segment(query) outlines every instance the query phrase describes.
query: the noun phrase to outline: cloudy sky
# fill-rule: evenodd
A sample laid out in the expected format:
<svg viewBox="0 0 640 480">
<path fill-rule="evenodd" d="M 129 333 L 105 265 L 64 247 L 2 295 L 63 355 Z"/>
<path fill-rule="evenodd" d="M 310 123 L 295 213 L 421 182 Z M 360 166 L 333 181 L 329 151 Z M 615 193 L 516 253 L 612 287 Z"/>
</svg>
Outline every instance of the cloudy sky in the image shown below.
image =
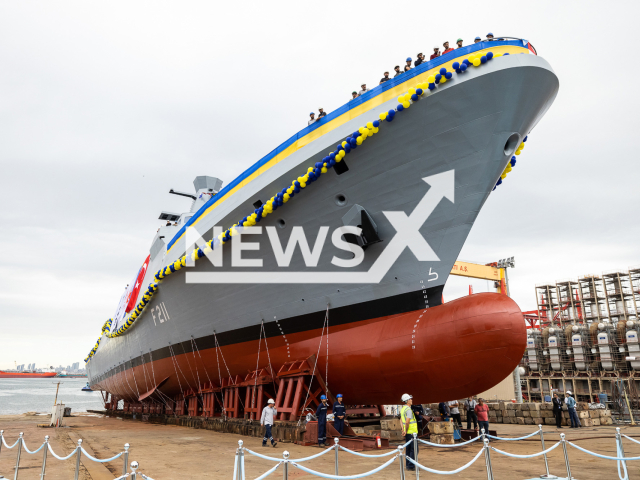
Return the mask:
<svg viewBox="0 0 640 480">
<path fill-rule="evenodd" d="M 516 257 L 516 267 L 510 274 L 512 294 L 524 311 L 535 308 L 534 284 L 640 264 L 637 137 L 638 131 L 638 63 L 635 50 L 638 2 L 519 2 L 288 2 L 30 2 L 0 2 L 0 198 L 0 368 L 12 367 L 14 362 L 65 365 L 82 360 L 95 341 L 103 322 L 113 314 L 122 290 L 146 256 L 162 210 L 185 211 L 189 200 L 168 195 L 169 188 L 191 191 L 195 175 L 215 175 L 227 182 L 306 124 L 308 112 L 321 106 L 330 111 L 342 105 L 363 81 L 375 86 L 383 71 L 446 40 L 495 34 L 527 38 L 554 68 L 560 80 L 560 92 L 553 107 L 532 134 L 514 172 L 485 204 L 460 258 L 484 263 L 508 256 Z M 445 291 L 445 301 L 466 293 L 471 282 L 476 292 L 488 290 L 487 282 L 452 277 Z"/>
</svg>

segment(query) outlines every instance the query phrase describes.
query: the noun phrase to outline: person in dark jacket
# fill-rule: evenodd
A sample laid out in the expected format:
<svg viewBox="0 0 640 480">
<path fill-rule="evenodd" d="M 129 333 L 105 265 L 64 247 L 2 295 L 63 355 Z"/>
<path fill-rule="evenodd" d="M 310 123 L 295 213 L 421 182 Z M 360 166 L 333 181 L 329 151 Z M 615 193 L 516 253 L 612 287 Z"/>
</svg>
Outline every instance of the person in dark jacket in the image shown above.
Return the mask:
<svg viewBox="0 0 640 480">
<path fill-rule="evenodd" d="M 326 395 L 321 395 L 321 402 L 318 406 L 316 412 L 316 416 L 318 424 L 318 445 L 321 447 L 327 446 L 326 441 L 326 426 L 327 412 L 328 408 L 327 399 Z"/>
<path fill-rule="evenodd" d="M 556 420 L 556 424 L 557 428 L 562 428 L 561 424 L 562 416 L 562 404 L 563 404 L 562 400 L 558 397 L 557 393 L 555 393 L 552 400 L 553 406 L 553 413 Z"/>
<path fill-rule="evenodd" d="M 344 435 L 344 425 L 346 414 L 346 406 L 342 403 L 343 399 L 342 393 L 336 396 L 336 401 L 333 405 L 334 423 L 334 427 L 340 435 Z"/>
</svg>

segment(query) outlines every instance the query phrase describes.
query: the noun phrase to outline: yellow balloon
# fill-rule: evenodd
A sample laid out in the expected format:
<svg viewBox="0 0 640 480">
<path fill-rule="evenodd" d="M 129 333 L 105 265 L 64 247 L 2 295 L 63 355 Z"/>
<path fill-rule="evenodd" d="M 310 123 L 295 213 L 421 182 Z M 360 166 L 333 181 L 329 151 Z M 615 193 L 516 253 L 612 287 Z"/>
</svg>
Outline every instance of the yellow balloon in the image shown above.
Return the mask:
<svg viewBox="0 0 640 480">
<path fill-rule="evenodd" d="M 361 145 L 363 141 L 363 137 L 361 136 L 359 136 L 356 140 L 357 145 Z"/>
<path fill-rule="evenodd" d="M 378 127 L 374 127 L 373 132 L 374 133 L 378 133 L 379 129 Z"/>
<path fill-rule="evenodd" d="M 321 169 L 321 173 L 327 173 L 327 171 L 328 171 L 326 167 L 322 167 Z"/>
<path fill-rule="evenodd" d="M 363 134 L 364 130 L 365 127 L 360 127 L 359 130 L 358 130 L 360 134 Z"/>
<path fill-rule="evenodd" d="M 313 171 L 314 169 L 311 167 L 309 167 L 307 171 L 308 173 Z M 346 144 L 346 142 L 343 142 L 342 146 L 344 147 Z"/>
<path fill-rule="evenodd" d="M 370 130 L 369 131 L 368 136 L 373 136 L 374 132 L 374 130 L 372 129 Z"/>
<path fill-rule="evenodd" d="M 369 129 L 367 128 L 363 128 L 363 130 L 362 134 L 365 136 L 367 136 L 369 131 Z"/>
<path fill-rule="evenodd" d="M 369 130 L 373 129 L 373 124 L 372 122 L 368 122 L 366 125 L 368 129 L 371 129 Z"/>
<path fill-rule="evenodd" d="M 402 104 L 405 109 L 408 109 L 410 106 L 410 102 L 406 101 L 404 102 L 402 103 L 404 104 Z"/>
<path fill-rule="evenodd" d="M 380 120 L 385 120 L 387 115 L 387 114 L 388 113 L 384 112 L 379 115 Z"/>
<path fill-rule="evenodd" d="M 435 77 L 434 75 L 430 75 L 427 79 L 427 82 L 430 83 L 435 83 Z"/>
<path fill-rule="evenodd" d="M 473 65 L 477 67 L 481 65 L 481 63 L 480 59 L 476 59 L 478 58 L 474 59 L 472 63 L 473 63 Z"/>
<path fill-rule="evenodd" d="M 447 79 L 443 76 L 440 81 L 439 83 L 442 84 L 446 83 Z"/>
<path fill-rule="evenodd" d="M 519 151 L 518 149 L 515 153 L 515 155 L 520 155 L 521 153 L 520 149 Z"/>
<path fill-rule="evenodd" d="M 345 141 L 344 140 L 341 144 L 343 148 L 346 146 L 347 142 Z M 307 171 L 312 171 L 313 169 L 311 168 Z"/>
<path fill-rule="evenodd" d="M 403 103 L 404 101 L 404 95 L 399 95 L 397 99 L 399 103 Z"/>
<path fill-rule="evenodd" d="M 416 93 L 416 89 L 412 87 L 412 89 L 411 87 L 408 91 L 409 95 L 412 95 Z"/>
<path fill-rule="evenodd" d="M 504 172 L 501 176 L 502 179 L 504 180 L 506 178 L 507 174 L 505 173 Z"/>
<path fill-rule="evenodd" d="M 524 142 L 520 144 L 518 148 L 520 150 L 521 150 L 525 147 L 525 143 Z"/>
</svg>

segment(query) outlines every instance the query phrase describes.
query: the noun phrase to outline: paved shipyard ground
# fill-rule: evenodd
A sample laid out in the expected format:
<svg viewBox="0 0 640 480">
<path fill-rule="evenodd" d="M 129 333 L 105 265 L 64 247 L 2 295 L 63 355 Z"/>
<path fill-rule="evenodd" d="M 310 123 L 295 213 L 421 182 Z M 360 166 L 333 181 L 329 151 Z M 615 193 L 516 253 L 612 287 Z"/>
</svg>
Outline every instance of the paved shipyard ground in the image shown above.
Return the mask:
<svg viewBox="0 0 640 480">
<path fill-rule="evenodd" d="M 108 458 L 119 452 L 125 443 L 131 444 L 129 461 L 139 461 L 141 472 L 157 480 L 216 478 L 232 478 L 234 455 L 238 440 L 242 439 L 247 447 L 268 455 L 280 457 L 286 448 L 294 459 L 311 455 L 320 451 L 315 447 L 304 447 L 283 443 L 274 448 L 261 448 L 261 439 L 176 426 L 161 425 L 82 414 L 64 420 L 67 426 L 58 429 L 38 428 L 37 424 L 46 422 L 49 417 L 21 415 L 0 417 L 0 426 L 9 444 L 15 442 L 19 432 L 23 431 L 27 447 L 32 450 L 41 444 L 45 435 L 50 435 L 53 449 L 59 455 L 70 453 L 80 437 L 86 450 L 99 458 Z M 569 447 L 569 455 L 573 476 L 580 480 L 617 478 L 616 462 L 595 458 Z M 505 457 L 492 453 L 492 460 L 495 479 L 524 479 L 537 477 L 545 471 L 542 457 L 524 460 Z M 421 449 L 420 460 L 432 468 L 444 470 L 454 469 L 468 462 L 478 452 L 479 444 L 452 449 L 427 447 Z M 576 431 L 565 427 L 561 431 L 584 448 L 615 457 L 615 426 L 600 426 Z M 80 479 L 106 480 L 115 478 L 122 473 L 122 459 L 109 464 L 82 462 Z M 352 475 L 368 471 L 384 463 L 384 459 L 366 459 L 340 452 L 340 475 Z M 48 455 L 46 480 L 67 480 L 74 477 L 75 458 L 62 462 Z M 23 452 L 21 460 L 20 478 L 24 480 L 39 478 L 43 454 L 27 455 Z M 494 442 L 495 447 L 515 454 L 529 454 L 540 450 L 540 442 L 536 441 Z M 255 478 L 273 466 L 269 462 L 246 455 L 246 480 Z M 12 479 L 17 450 L 8 450 L 3 447 L 0 453 L 0 475 Z M 463 472 L 447 478 L 466 479 L 486 479 L 483 456 L 476 463 Z M 331 453 L 323 457 L 304 463 L 308 468 L 333 474 L 335 456 Z M 566 477 L 562 451 L 560 447 L 549 454 L 550 473 Z M 532 432 L 532 426 L 514 425 L 498 425 L 498 434 L 504 436 L 519 436 Z M 394 480 L 399 478 L 399 465 L 395 463 L 372 478 Z M 548 426 L 544 429 L 546 445 L 550 447 L 559 439 L 558 430 Z M 625 455 L 640 456 L 640 445 L 624 440 Z M 629 462 L 630 479 L 640 479 L 640 462 Z M 290 467 L 289 478 L 313 478 L 309 474 Z M 640 428 L 623 427 L 622 432 L 640 439 Z M 282 472 L 279 468 L 270 478 L 282 478 Z M 422 478 L 435 478 L 434 474 L 421 472 Z M 410 473 L 407 478 L 412 479 L 416 474 Z"/>
</svg>

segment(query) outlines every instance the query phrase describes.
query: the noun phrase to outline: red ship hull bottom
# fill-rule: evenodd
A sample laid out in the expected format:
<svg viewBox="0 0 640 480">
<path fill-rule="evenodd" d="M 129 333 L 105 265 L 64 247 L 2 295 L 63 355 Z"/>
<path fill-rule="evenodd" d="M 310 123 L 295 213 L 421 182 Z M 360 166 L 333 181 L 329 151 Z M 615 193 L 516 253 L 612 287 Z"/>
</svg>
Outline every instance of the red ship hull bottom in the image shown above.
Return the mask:
<svg viewBox="0 0 640 480">
<path fill-rule="evenodd" d="M 0 371 L 0 378 L 48 378 L 57 376 L 55 372 L 37 373 L 8 372 Z"/>
<path fill-rule="evenodd" d="M 410 393 L 419 403 L 430 403 L 462 398 L 482 392 L 499 383 L 518 365 L 526 346 L 526 328 L 522 313 L 516 303 L 507 296 L 493 293 L 483 293 L 465 297 L 439 306 L 397 315 L 371 319 L 332 327 L 329 312 L 329 334 L 321 338 L 321 329 L 268 338 L 268 353 L 263 339 L 259 352 L 258 340 L 185 353 L 174 351 L 175 356 L 146 363 L 111 376 L 92 386 L 133 402 L 162 383 L 158 390 L 168 397 L 174 397 L 188 390 L 197 392 L 208 380 L 220 386 L 222 378 L 238 375 L 243 377 L 257 368 L 269 368 L 269 360 L 275 372 L 285 363 L 318 355 L 317 369 L 333 394 L 342 393 L 349 405 L 398 404 L 403 393 Z"/>
</svg>

